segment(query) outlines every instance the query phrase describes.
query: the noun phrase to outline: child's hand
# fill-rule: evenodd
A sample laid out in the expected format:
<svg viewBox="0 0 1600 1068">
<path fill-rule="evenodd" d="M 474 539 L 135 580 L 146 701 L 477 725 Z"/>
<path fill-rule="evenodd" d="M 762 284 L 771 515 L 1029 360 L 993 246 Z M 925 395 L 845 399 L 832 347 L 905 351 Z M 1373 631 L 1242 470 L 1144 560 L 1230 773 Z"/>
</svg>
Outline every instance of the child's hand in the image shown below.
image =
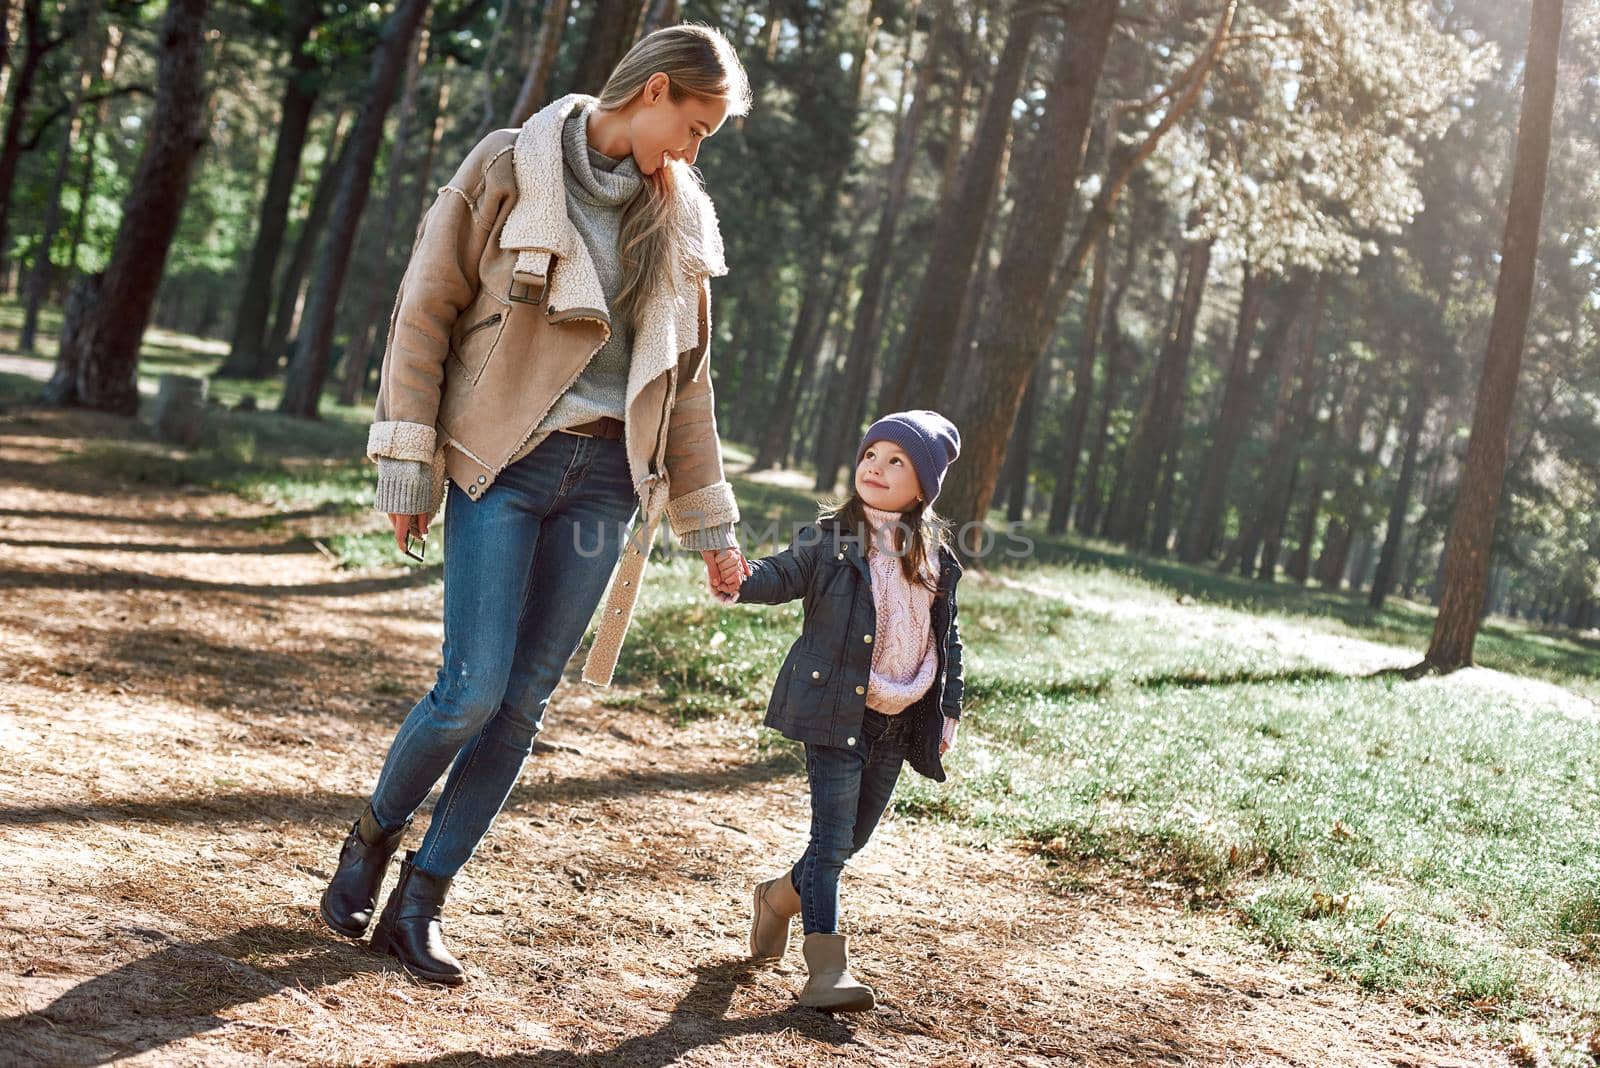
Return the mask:
<svg viewBox="0 0 1600 1068">
<path fill-rule="evenodd" d="M 939 751 L 942 756 L 953 748 L 956 740 L 959 721 L 948 716 L 944 718 L 941 742 Z"/>
<path fill-rule="evenodd" d="M 737 592 L 744 579 L 752 570 L 740 551 L 736 548 L 703 551 L 702 556 L 706 563 L 708 583 L 712 593 L 720 602 L 729 603 L 737 599 Z"/>
</svg>

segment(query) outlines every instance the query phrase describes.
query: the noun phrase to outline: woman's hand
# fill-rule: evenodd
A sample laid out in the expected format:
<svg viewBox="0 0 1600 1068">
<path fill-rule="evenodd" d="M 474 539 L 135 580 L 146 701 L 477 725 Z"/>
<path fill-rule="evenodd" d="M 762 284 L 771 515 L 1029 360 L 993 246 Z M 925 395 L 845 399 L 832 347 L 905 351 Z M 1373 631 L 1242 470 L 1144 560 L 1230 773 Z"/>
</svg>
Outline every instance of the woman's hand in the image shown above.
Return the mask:
<svg viewBox="0 0 1600 1068">
<path fill-rule="evenodd" d="M 956 740 L 959 720 L 946 716 L 943 721 L 943 726 L 939 752 L 942 756 L 953 748 Z"/>
<path fill-rule="evenodd" d="M 408 534 L 425 538 L 429 525 L 429 516 L 425 514 L 411 515 L 390 513 L 389 517 L 391 521 L 397 546 L 402 553 L 406 552 Z"/>
<path fill-rule="evenodd" d="M 702 556 L 706 563 L 708 584 L 714 596 L 725 603 L 734 601 L 743 579 L 751 573 L 752 567 L 737 547 L 702 551 Z"/>
</svg>

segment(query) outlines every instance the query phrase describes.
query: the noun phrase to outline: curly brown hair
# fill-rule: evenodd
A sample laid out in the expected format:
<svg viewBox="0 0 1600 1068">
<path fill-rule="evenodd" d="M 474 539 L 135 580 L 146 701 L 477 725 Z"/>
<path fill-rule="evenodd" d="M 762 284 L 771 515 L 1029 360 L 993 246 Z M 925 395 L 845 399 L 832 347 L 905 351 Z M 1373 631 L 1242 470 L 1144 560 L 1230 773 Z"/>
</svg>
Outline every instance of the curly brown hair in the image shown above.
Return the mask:
<svg viewBox="0 0 1600 1068">
<path fill-rule="evenodd" d="M 895 524 L 894 547 L 900 558 L 903 573 L 909 581 L 918 583 L 937 593 L 937 584 L 928 562 L 947 543 L 948 523 L 930 507 L 925 507 L 919 502 L 915 502 L 901 512 Z M 864 545 L 870 544 L 871 524 L 866 513 L 866 503 L 855 491 L 847 497 L 823 502 L 818 517 L 819 521 L 830 520 L 860 539 Z"/>
</svg>

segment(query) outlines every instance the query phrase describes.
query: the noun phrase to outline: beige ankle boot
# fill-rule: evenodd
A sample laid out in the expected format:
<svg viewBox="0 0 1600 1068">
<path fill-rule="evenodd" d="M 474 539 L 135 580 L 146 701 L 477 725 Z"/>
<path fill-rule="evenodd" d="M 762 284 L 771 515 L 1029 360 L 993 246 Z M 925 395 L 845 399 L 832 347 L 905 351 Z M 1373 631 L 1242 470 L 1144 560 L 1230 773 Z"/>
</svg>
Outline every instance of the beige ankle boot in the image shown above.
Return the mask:
<svg viewBox="0 0 1600 1068">
<path fill-rule="evenodd" d="M 753 915 L 750 939 L 750 952 L 752 961 L 770 961 L 780 959 L 786 950 L 789 938 L 791 918 L 801 911 L 801 901 L 791 882 L 790 876 L 787 872 L 754 888 Z"/>
<path fill-rule="evenodd" d="M 847 938 L 843 935 L 827 933 L 812 933 L 805 936 L 803 946 L 804 956 L 810 976 L 798 999 L 802 1005 L 832 1012 L 863 1011 L 875 1007 L 875 997 L 872 989 L 854 979 L 848 968 Z"/>
</svg>

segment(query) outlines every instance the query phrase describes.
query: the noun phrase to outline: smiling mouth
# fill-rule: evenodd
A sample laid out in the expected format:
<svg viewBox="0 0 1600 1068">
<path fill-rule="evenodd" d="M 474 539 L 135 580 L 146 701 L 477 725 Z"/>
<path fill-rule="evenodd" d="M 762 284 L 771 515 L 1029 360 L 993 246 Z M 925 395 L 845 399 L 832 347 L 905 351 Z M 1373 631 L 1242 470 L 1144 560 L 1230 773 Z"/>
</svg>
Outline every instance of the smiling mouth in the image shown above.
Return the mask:
<svg viewBox="0 0 1600 1068">
<path fill-rule="evenodd" d="M 877 488 L 881 488 L 885 489 L 889 488 L 887 484 L 873 480 L 869 478 L 863 478 L 863 484 Z"/>
</svg>

